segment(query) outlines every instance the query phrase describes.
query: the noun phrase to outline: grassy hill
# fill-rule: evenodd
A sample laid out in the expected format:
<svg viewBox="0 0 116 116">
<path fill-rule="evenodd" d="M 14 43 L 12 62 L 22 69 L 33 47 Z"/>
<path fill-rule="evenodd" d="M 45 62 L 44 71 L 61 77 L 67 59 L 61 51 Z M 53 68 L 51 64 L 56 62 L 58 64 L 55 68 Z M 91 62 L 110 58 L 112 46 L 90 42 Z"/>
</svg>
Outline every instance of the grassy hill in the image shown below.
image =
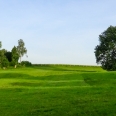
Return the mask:
<svg viewBox="0 0 116 116">
<path fill-rule="evenodd" d="M 115 93 L 116 87 L 115 88 L 116 82 L 116 72 L 109 72 L 105 71 L 99 67 L 94 66 L 60 65 L 34 65 L 34 66 L 26 68 L 27 67 L 22 68 L 2 70 L 0 70 L 0 101 L 1 99 L 0 106 L 0 116 L 55 116 L 60 116 L 58 115 L 65 116 L 110 116 L 108 115 L 113 116 L 116 114 L 115 108 L 116 110 L 116 91 Z"/>
</svg>

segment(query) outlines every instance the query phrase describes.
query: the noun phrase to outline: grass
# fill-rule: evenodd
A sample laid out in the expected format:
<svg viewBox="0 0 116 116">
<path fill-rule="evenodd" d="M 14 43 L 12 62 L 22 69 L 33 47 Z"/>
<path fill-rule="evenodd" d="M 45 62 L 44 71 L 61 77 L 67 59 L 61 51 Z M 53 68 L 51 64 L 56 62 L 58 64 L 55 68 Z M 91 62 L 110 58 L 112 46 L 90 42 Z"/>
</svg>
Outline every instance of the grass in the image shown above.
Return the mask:
<svg viewBox="0 0 116 116">
<path fill-rule="evenodd" d="M 0 116 L 55 116 L 60 116 L 58 115 L 65 116 L 115 116 L 116 114 L 116 91 L 115 93 L 116 87 L 115 88 L 116 82 L 116 72 L 107 72 L 103 70 L 99 67 L 90 66 L 86 66 L 52 65 L 37 65 L 39 66 L 34 65 L 36 66 L 26 68 L 10 69 L 4 70 L 0 70 Z"/>
</svg>

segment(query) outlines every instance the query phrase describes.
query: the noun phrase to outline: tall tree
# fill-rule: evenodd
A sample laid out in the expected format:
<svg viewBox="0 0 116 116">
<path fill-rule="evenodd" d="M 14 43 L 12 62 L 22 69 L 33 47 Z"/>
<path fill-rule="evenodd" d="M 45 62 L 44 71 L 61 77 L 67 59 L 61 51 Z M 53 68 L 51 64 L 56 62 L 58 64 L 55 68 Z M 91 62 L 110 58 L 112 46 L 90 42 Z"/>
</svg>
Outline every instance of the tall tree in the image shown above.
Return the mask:
<svg viewBox="0 0 116 116">
<path fill-rule="evenodd" d="M 8 60 L 5 55 L 6 52 L 8 52 L 4 49 L 3 49 L 1 50 L 0 51 L 0 63 L 1 67 L 7 67 L 8 65 Z"/>
<path fill-rule="evenodd" d="M 12 49 L 11 54 L 12 52 L 12 65 L 16 66 L 18 62 L 19 56 L 18 52 L 16 47 L 14 46 Z"/>
<path fill-rule="evenodd" d="M 2 42 L 0 40 L 0 49 L 2 46 Z"/>
<path fill-rule="evenodd" d="M 1 64 L 4 57 L 4 51 L 2 50 L 0 50 L 0 64 Z"/>
<path fill-rule="evenodd" d="M 116 26 L 111 26 L 106 29 L 108 30 L 106 30 L 101 34 L 99 36 L 99 46 L 98 44 L 95 48 L 95 52 L 96 62 L 101 64 L 103 69 L 110 70 L 116 70 Z"/>
<path fill-rule="evenodd" d="M 24 41 L 21 39 L 19 41 L 18 39 L 18 44 L 17 49 L 20 59 L 20 64 L 21 62 L 21 57 L 23 57 L 23 55 L 27 53 L 27 49 L 26 49 Z"/>
<path fill-rule="evenodd" d="M 7 58 L 5 57 L 3 57 L 1 65 L 2 68 L 4 69 L 9 66 L 9 62 Z"/>
<path fill-rule="evenodd" d="M 12 60 L 12 52 L 9 52 L 9 51 L 5 53 L 5 55 L 9 62 L 13 61 Z"/>
</svg>

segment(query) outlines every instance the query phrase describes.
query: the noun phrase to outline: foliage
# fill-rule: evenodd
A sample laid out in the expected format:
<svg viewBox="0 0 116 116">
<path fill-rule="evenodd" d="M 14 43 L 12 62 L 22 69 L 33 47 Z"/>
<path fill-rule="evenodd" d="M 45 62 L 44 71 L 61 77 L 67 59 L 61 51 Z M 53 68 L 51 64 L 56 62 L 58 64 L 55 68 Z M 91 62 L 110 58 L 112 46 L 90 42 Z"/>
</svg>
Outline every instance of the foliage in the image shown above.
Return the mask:
<svg viewBox="0 0 116 116">
<path fill-rule="evenodd" d="M 27 53 L 27 49 L 23 46 L 25 46 L 25 44 L 21 38 L 19 41 L 18 39 L 18 46 L 16 47 L 14 46 L 11 51 L 6 51 L 8 50 L 2 49 L 0 51 L 0 66 L 3 67 L 7 67 L 10 63 L 10 66 L 14 66 L 16 68 L 18 63 L 19 57 L 21 62 L 21 57 L 25 54 Z M 30 65 L 32 64 L 29 62 L 25 62 L 25 64 L 29 66 Z M 2 43 L 0 40 L 0 49 L 2 47 Z"/>
<path fill-rule="evenodd" d="M 21 65 L 26 66 L 32 66 L 31 62 L 27 61 L 23 61 L 22 60 Z"/>
<path fill-rule="evenodd" d="M 106 29 L 108 30 L 106 30 L 101 34 L 99 36 L 99 43 L 100 41 L 99 45 L 96 46 L 95 50 L 96 62 L 101 64 L 103 69 L 110 70 L 116 70 L 116 26 L 112 27 L 114 26 L 111 26 Z"/>
<path fill-rule="evenodd" d="M 9 62 L 13 61 L 12 60 L 12 52 L 6 52 L 5 55 Z"/>
<path fill-rule="evenodd" d="M 12 51 L 12 61 L 11 65 L 14 65 L 12 66 L 17 65 L 19 57 L 19 55 L 16 47 L 15 46 L 13 47 L 11 53 Z"/>
<path fill-rule="evenodd" d="M 2 69 L 4 67 L 8 67 L 9 66 L 9 62 L 7 58 L 5 57 L 3 57 L 1 65 Z"/>
<path fill-rule="evenodd" d="M 2 46 L 2 42 L 0 40 L 0 49 Z"/>
<path fill-rule="evenodd" d="M 21 58 L 23 55 L 27 53 L 27 50 L 25 46 L 24 48 L 25 44 L 24 42 L 21 38 L 19 41 L 18 39 L 18 44 L 17 49 L 20 59 L 20 64 L 21 62 Z"/>
<path fill-rule="evenodd" d="M 4 49 L 0 50 L 0 64 L 2 68 L 3 66 L 7 67 L 8 63 L 6 62 L 8 61 L 5 55 L 6 52 L 8 52 Z"/>
<path fill-rule="evenodd" d="M 0 65 L 2 62 L 2 60 L 4 56 L 4 53 L 1 49 L 0 52 Z"/>
</svg>

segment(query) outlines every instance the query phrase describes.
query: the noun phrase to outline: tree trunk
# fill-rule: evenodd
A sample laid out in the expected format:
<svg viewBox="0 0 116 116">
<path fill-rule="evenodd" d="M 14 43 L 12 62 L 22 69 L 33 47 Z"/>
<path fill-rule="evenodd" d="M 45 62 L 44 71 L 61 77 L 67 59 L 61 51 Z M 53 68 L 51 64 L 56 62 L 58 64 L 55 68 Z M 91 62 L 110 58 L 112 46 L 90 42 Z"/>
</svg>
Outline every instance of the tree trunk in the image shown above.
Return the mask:
<svg viewBox="0 0 116 116">
<path fill-rule="evenodd" d="M 13 67 L 16 68 L 18 66 L 16 65 Z"/>
</svg>

